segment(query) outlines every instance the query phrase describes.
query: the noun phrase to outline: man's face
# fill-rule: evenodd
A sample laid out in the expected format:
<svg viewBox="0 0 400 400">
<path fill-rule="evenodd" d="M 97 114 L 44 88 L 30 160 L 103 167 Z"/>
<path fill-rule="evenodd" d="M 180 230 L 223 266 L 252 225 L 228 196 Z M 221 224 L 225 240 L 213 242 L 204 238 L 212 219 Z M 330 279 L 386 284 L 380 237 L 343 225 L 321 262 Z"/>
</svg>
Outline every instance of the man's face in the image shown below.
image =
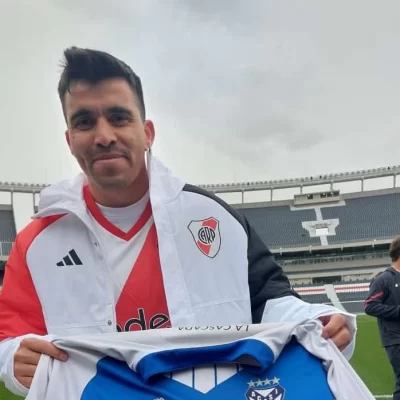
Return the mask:
<svg viewBox="0 0 400 400">
<path fill-rule="evenodd" d="M 145 150 L 150 147 L 154 139 L 154 128 L 151 121 L 142 122 L 135 94 L 124 79 L 108 79 L 93 85 L 83 82 L 78 82 L 72 85 L 70 92 L 65 95 L 65 110 L 68 128 L 66 135 L 67 141 L 71 151 L 91 183 L 95 184 L 102 189 L 127 187 L 131 185 L 145 167 Z"/>
</svg>

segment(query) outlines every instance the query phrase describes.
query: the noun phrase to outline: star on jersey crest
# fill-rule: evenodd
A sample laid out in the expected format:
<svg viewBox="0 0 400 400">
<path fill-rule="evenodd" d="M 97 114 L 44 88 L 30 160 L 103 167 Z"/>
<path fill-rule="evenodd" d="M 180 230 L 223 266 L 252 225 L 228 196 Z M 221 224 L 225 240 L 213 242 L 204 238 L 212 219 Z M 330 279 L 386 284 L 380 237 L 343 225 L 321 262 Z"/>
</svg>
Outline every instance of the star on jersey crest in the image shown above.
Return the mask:
<svg viewBox="0 0 400 400">
<path fill-rule="evenodd" d="M 283 400 L 286 391 L 280 384 L 280 378 L 275 377 L 271 379 L 266 377 L 264 380 L 260 379 L 256 380 L 257 381 L 252 380 L 249 382 L 247 382 L 248 386 L 248 390 L 245 394 L 246 400 Z"/>
<path fill-rule="evenodd" d="M 275 385 L 279 384 L 280 380 L 280 378 L 274 377 L 275 378 L 271 379 L 266 378 L 265 380 L 262 380 L 258 379 L 255 383 L 252 379 L 250 382 L 248 382 L 249 387 L 256 387 L 267 386 L 272 384 Z"/>
</svg>

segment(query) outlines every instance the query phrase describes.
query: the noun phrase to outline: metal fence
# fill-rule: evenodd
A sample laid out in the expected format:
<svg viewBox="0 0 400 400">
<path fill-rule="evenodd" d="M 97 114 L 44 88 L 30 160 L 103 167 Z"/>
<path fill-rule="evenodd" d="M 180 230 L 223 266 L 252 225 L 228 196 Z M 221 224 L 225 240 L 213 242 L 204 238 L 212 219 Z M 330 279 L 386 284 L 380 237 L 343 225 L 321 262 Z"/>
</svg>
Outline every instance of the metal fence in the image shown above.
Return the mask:
<svg viewBox="0 0 400 400">
<path fill-rule="evenodd" d="M 337 262 L 344 261 L 364 260 L 379 259 L 383 258 L 388 257 L 388 253 L 387 249 L 382 251 L 378 251 L 366 253 L 358 253 L 339 255 L 332 255 L 322 256 L 308 257 L 292 259 L 283 259 L 277 256 L 277 259 L 282 266 L 294 265 L 311 264 L 316 264 Z"/>
</svg>

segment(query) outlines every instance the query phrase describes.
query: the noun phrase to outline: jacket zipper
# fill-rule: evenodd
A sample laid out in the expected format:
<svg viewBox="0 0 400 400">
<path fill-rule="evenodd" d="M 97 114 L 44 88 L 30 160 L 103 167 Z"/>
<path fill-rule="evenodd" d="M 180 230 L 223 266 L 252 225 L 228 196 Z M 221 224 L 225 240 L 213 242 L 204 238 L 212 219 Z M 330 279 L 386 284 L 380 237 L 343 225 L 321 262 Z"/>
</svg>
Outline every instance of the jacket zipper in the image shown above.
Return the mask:
<svg viewBox="0 0 400 400">
<path fill-rule="evenodd" d="M 105 267 L 108 277 L 108 282 L 112 282 L 113 281 L 108 264 L 107 265 L 105 254 L 101 247 L 100 242 L 97 236 L 91 229 L 87 227 L 88 228 L 91 235 L 93 235 L 94 241 L 93 240 L 93 244 L 95 247 L 95 251 L 97 251 L 100 256 L 101 262 L 104 269 Z M 116 307 L 114 299 L 115 298 L 114 294 L 113 287 L 112 285 L 109 285 L 109 292 L 112 309 L 113 314 L 112 315 L 112 320 L 107 320 L 108 326 L 114 326 L 113 333 L 116 329 L 116 323 L 117 325 L 116 316 Z"/>
</svg>

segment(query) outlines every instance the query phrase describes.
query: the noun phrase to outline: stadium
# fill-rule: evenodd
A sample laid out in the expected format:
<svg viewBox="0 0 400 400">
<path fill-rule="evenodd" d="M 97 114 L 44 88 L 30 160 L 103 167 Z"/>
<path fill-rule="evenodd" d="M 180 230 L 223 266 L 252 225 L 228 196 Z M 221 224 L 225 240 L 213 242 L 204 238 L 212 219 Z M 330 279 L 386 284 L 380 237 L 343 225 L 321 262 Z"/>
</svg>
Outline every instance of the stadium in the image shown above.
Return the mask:
<svg viewBox="0 0 400 400">
<path fill-rule="evenodd" d="M 361 171 L 282 180 L 225 184 L 202 185 L 203 188 L 221 197 L 239 196 L 240 201 L 229 201 L 240 213 L 244 214 L 265 243 L 271 250 L 289 278 L 293 287 L 306 302 L 332 304 L 341 309 L 357 315 L 359 328 L 356 351 L 351 363 L 376 398 L 390 398 L 394 385 L 393 374 L 385 353 L 380 344 L 376 321 L 364 314 L 363 307 L 370 283 L 375 275 L 390 265 L 388 251 L 391 240 L 400 233 L 400 222 L 397 217 L 400 203 L 400 189 L 397 185 L 397 176 L 400 172 L 400 165 Z M 11 193 L 11 204 L 0 205 L 0 285 L 3 279 L 6 261 L 12 247 L 17 231 L 15 220 L 16 210 L 13 203 L 13 193 L 24 193 L 32 196 L 32 212 L 37 210 L 37 200 L 44 185 L 0 182 L 0 191 Z M 387 188 L 366 189 L 368 182 L 384 181 Z M 276 198 L 279 192 L 291 189 L 295 194 L 284 200 Z M 0 400 L 7 400 L 15 398 L 0 387 Z M 247 198 L 258 192 L 262 201 L 247 202 Z M 343 184 L 350 184 L 351 190 L 344 193 L 338 188 Z"/>
</svg>

